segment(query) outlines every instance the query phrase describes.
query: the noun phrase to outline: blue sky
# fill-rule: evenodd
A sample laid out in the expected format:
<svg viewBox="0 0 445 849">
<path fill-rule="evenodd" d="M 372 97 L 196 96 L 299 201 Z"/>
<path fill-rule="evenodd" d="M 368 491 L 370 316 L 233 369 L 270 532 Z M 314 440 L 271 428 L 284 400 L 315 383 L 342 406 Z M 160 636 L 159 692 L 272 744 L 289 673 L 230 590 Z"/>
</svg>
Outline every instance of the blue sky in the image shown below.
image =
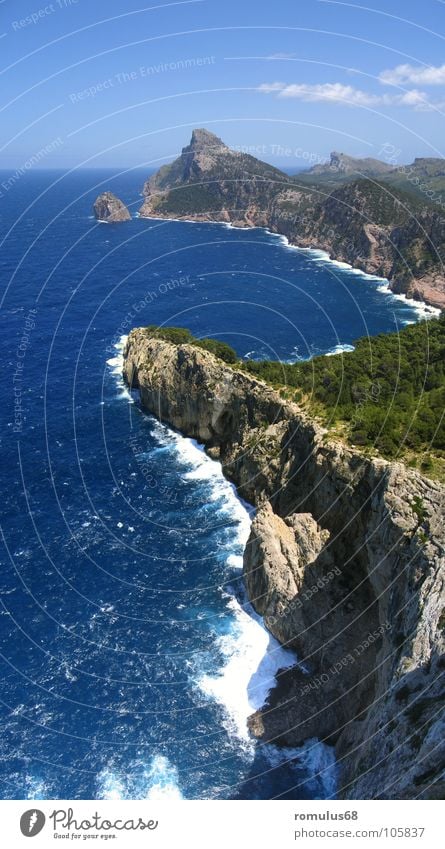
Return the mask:
<svg viewBox="0 0 445 849">
<path fill-rule="evenodd" d="M 276 0 L 272 3 L 228 0 L 193 0 L 181 3 L 137 0 L 51 0 L 0 0 L 1 101 L 0 168 L 18 168 L 33 160 L 33 167 L 154 167 L 178 154 L 194 126 L 206 126 L 228 143 L 292 170 L 323 159 L 333 150 L 408 163 L 416 156 L 444 156 L 445 135 L 445 3 L 441 0 L 368 0 L 369 5 L 328 0 Z"/>
</svg>

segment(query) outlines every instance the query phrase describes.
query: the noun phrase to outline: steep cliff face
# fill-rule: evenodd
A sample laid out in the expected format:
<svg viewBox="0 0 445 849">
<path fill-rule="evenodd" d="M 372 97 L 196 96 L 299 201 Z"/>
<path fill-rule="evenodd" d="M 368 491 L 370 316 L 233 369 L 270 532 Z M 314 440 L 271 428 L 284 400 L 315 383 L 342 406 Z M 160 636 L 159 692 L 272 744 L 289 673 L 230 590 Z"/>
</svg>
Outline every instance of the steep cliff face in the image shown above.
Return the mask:
<svg viewBox="0 0 445 849">
<path fill-rule="evenodd" d="M 131 216 L 128 209 L 122 201 L 110 192 L 105 192 L 98 196 L 93 206 L 93 210 L 96 218 L 101 221 L 114 223 L 131 220 Z"/>
<path fill-rule="evenodd" d="M 317 205 L 313 213 L 297 218 L 288 235 L 303 246 L 317 246 L 328 251 L 336 259 L 344 261 L 369 273 L 389 278 L 393 291 L 403 293 L 441 308 L 445 307 L 445 278 L 443 272 L 442 254 L 445 243 L 445 222 L 440 213 L 430 208 L 422 207 L 397 189 L 374 180 L 359 179 L 337 188 Z M 276 202 L 275 214 L 280 216 L 280 203 Z M 281 223 L 277 220 L 277 230 Z"/>
<path fill-rule="evenodd" d="M 393 289 L 445 309 L 445 281 L 442 258 L 445 253 L 445 224 L 439 209 L 431 205 L 426 194 L 414 196 L 411 183 L 402 186 L 390 182 L 397 169 L 377 160 L 366 159 L 360 160 L 334 153 L 329 166 L 316 166 L 311 172 L 292 178 L 280 170 L 249 155 L 232 150 L 216 136 L 204 129 L 193 130 L 191 141 L 173 163 L 164 166 L 145 183 L 143 204 L 139 212 L 142 217 L 166 217 L 231 222 L 239 226 L 263 226 L 287 236 L 293 245 L 323 248 L 335 259 L 344 261 L 367 272 L 389 277 Z M 332 181 L 333 173 L 342 179 Z"/>
<path fill-rule="evenodd" d="M 267 225 L 267 212 L 272 198 L 282 185 L 290 184 L 290 178 L 278 169 L 260 161 L 249 155 L 230 149 L 215 135 L 204 129 L 193 130 L 190 144 L 184 147 L 180 156 L 171 164 L 164 166 L 144 184 L 144 202 L 140 210 L 140 216 L 182 217 L 208 221 L 230 221 L 242 226 L 257 224 Z"/>
<path fill-rule="evenodd" d="M 274 636 L 297 651 L 303 667 L 281 672 L 267 705 L 250 718 L 251 731 L 261 739 L 294 746 L 315 735 L 335 745 L 341 769 L 341 795 L 351 798 L 412 798 L 443 793 L 445 754 L 440 711 L 444 704 L 445 536 L 443 525 L 445 489 L 396 463 L 368 459 L 341 444 L 329 441 L 325 432 L 290 402 L 283 402 L 276 391 L 192 345 L 176 345 L 149 337 L 143 329 L 132 330 L 125 349 L 124 374 L 129 385 L 139 388 L 143 408 L 203 443 L 211 455 L 221 460 L 225 474 L 235 482 L 241 495 L 258 506 L 244 558 L 244 573 L 249 596 Z"/>
</svg>

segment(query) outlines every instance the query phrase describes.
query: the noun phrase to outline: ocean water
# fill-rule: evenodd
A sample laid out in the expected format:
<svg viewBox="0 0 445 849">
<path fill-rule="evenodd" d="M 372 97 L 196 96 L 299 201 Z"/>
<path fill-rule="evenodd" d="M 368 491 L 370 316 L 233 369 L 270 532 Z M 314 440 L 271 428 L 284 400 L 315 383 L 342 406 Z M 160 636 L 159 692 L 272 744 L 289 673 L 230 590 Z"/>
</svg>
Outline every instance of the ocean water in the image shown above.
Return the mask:
<svg viewBox="0 0 445 849">
<path fill-rule="evenodd" d="M 333 263 L 321 252 L 298 251 L 264 230 L 238 230 L 227 226 L 139 220 L 113 226 L 98 224 L 91 216 L 91 204 L 98 192 L 111 187 L 137 212 L 144 174 L 84 171 L 80 173 L 36 172 L 25 175 L 2 191 L 0 218 L 2 397 L 2 562 L 0 574 L 0 654 L 1 698 L 0 797 L 5 798 L 321 798 L 335 794 L 335 765 L 331 749 L 313 739 L 297 751 L 256 744 L 247 733 L 246 716 L 263 704 L 279 670 L 296 662 L 295 656 L 270 637 L 245 597 L 241 573 L 243 547 L 249 532 L 251 509 L 240 501 L 218 467 L 196 444 L 143 414 L 121 379 L 122 342 L 131 327 L 155 322 L 186 326 L 198 335 L 214 335 L 231 343 L 242 356 L 293 359 L 348 350 L 359 335 L 390 331 L 428 313 L 385 292 L 385 283 Z"/>
</svg>

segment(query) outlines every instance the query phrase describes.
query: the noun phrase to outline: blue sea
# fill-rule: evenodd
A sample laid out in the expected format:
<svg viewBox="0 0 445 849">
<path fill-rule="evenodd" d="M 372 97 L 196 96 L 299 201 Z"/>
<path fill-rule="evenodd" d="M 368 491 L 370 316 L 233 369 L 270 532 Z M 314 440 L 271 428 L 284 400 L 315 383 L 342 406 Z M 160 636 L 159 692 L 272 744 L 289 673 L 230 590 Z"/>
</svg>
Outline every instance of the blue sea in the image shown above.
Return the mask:
<svg viewBox="0 0 445 849">
<path fill-rule="evenodd" d="M 131 327 L 147 324 L 183 325 L 199 336 L 215 336 L 230 343 L 244 357 L 292 360 L 348 350 L 360 336 L 393 330 L 428 313 L 388 293 L 384 282 L 330 262 L 324 253 L 290 249 L 284 239 L 260 229 L 241 230 L 222 225 L 136 219 L 145 174 L 85 170 L 74 173 L 34 171 L 2 186 L 0 223 L 2 398 L 2 562 L 0 576 L 1 695 L 0 794 L 1 798 L 132 799 L 324 798 L 335 794 L 336 769 L 332 750 L 315 739 L 296 751 L 258 744 L 247 734 L 246 717 L 264 702 L 278 670 L 297 662 L 295 656 L 269 636 L 244 595 L 242 556 L 253 510 L 241 502 L 214 462 L 193 442 L 144 414 L 121 380 L 122 344 Z M 118 225 L 98 224 L 90 214 L 94 197 L 106 188 L 114 191 L 129 205 L 135 219 Z"/>
</svg>

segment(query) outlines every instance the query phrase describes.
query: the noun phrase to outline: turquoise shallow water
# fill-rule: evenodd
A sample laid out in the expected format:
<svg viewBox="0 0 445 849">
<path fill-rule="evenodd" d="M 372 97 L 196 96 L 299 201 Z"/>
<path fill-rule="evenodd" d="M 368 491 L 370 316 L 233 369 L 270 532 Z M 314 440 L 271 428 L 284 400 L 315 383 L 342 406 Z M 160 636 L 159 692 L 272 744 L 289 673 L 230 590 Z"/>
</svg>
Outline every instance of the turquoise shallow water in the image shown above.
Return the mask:
<svg viewBox="0 0 445 849">
<path fill-rule="evenodd" d="M 121 382 L 120 365 L 122 338 L 132 326 L 151 323 L 183 324 L 199 335 L 218 335 L 245 356 L 291 359 L 346 349 L 361 335 L 387 331 L 419 317 L 419 309 L 382 293 L 382 282 L 327 262 L 323 254 L 292 250 L 278 237 L 261 230 L 241 231 L 217 225 L 135 220 L 118 226 L 98 225 L 91 217 L 91 202 L 100 189 L 110 187 L 137 210 L 142 174 L 113 175 L 92 171 L 67 176 L 40 172 L 26 176 L 9 192 L 0 222 L 3 241 L 0 254 L 2 290 L 2 409 L 7 419 L 1 435 L 3 492 L 0 640 L 2 740 L 0 762 L 2 798 L 155 798 L 164 796 L 194 798 L 314 798 L 335 792 L 335 774 L 331 750 L 314 740 L 297 752 L 255 745 L 246 732 L 246 715 L 262 704 L 278 670 L 296 659 L 269 637 L 244 597 L 240 559 L 249 528 L 249 510 L 198 446 L 144 415 Z"/>
</svg>

